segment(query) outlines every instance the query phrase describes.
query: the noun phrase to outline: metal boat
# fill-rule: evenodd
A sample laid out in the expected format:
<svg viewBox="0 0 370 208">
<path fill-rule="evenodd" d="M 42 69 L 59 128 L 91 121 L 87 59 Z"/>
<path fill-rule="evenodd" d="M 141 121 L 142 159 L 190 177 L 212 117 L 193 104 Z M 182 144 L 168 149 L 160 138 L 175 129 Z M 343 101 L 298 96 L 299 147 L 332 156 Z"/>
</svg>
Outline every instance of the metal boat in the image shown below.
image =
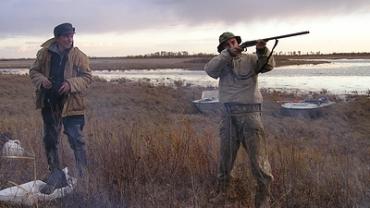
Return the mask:
<svg viewBox="0 0 370 208">
<path fill-rule="evenodd" d="M 285 103 L 281 105 L 281 113 L 282 115 L 291 116 L 302 116 L 306 117 L 315 118 L 322 116 L 323 112 L 321 111 L 325 108 L 334 104 L 335 102 L 330 101 L 327 97 L 321 97 L 317 99 L 307 99 L 300 102 L 291 102 Z"/>
<path fill-rule="evenodd" d="M 205 90 L 207 91 L 203 91 L 202 94 L 201 99 L 192 101 L 192 102 L 199 111 L 206 114 L 215 114 L 220 113 L 222 108 L 222 104 L 219 101 L 218 90 Z"/>
</svg>

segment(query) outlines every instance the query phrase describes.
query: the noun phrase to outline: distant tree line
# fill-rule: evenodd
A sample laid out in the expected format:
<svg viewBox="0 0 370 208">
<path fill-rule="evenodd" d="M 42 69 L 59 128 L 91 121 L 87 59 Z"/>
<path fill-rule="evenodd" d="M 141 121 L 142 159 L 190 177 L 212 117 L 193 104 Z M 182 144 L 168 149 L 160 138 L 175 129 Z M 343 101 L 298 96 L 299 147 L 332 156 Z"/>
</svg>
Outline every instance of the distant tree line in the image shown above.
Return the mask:
<svg viewBox="0 0 370 208">
<path fill-rule="evenodd" d="M 153 53 L 142 55 L 130 55 L 125 57 L 130 58 L 162 58 L 181 57 L 206 57 L 213 56 L 216 54 L 202 53 L 198 53 L 190 54 L 189 52 L 185 51 L 171 52 L 173 51 L 159 51 Z"/>
<path fill-rule="evenodd" d="M 351 56 L 369 56 L 370 54 L 369 52 L 350 52 L 340 53 L 336 52 L 330 53 L 323 53 L 320 51 L 315 51 L 317 52 L 312 51 L 308 52 L 296 51 L 286 51 L 288 52 L 278 51 L 280 52 L 275 52 L 276 55 L 289 56 L 307 56 L 316 55 L 314 56 L 320 55 L 324 55 L 322 56 L 329 55 L 341 55 L 346 56 L 344 55 Z"/>
<path fill-rule="evenodd" d="M 314 52 L 314 51 L 307 52 L 297 51 L 288 51 L 282 52 L 284 51 L 280 51 L 275 53 L 278 55 L 291 56 L 309 55 L 325 55 L 319 51 Z M 329 55 L 328 53 L 327 55 Z"/>
<path fill-rule="evenodd" d="M 192 57 L 203 57 L 207 58 L 212 57 L 218 55 L 214 53 L 194 53 L 192 54 L 186 51 L 173 52 L 169 51 L 158 51 L 160 52 L 149 53 L 151 54 L 139 55 L 118 56 L 114 57 L 89 57 L 93 59 L 106 58 L 118 59 L 123 58 L 171 58 Z M 323 53 L 320 51 L 315 51 L 317 52 L 312 51 L 308 52 L 296 51 L 290 51 L 286 52 L 281 51 L 273 53 L 277 56 L 315 56 L 313 57 L 322 56 L 341 56 L 346 57 L 344 56 L 365 57 L 370 57 L 370 52 L 360 52 L 340 53 L 335 52 L 333 53 Z M 15 60 L 13 59 L 0 59 L 0 60 L 4 61 L 5 60 Z"/>
<path fill-rule="evenodd" d="M 130 55 L 125 57 L 130 58 L 161 58 L 182 57 L 211 57 L 216 55 L 218 54 L 210 53 L 196 53 L 190 54 L 189 52 L 185 51 L 174 52 L 168 51 L 159 51 L 153 53 L 142 55 Z M 321 51 L 317 51 L 303 52 L 299 50 L 297 51 L 283 51 L 275 52 L 275 55 L 282 56 L 315 56 L 336 55 L 350 55 L 348 56 L 355 55 L 370 56 L 370 53 L 366 52 L 361 52 L 341 53 L 322 53 Z"/>
</svg>

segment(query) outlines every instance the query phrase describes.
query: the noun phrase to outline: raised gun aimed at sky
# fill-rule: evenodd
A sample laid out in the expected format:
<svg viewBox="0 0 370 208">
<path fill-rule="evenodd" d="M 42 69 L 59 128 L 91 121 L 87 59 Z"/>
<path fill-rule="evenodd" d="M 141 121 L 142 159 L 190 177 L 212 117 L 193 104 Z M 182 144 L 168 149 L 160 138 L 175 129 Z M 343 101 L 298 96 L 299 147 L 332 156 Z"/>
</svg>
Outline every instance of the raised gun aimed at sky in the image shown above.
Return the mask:
<svg viewBox="0 0 370 208">
<path fill-rule="evenodd" d="M 275 40 L 289 37 L 301 35 L 307 34 L 310 32 L 308 31 L 305 31 L 301 32 L 293 33 L 284 35 L 276 36 L 262 39 L 260 40 L 264 40 L 266 42 L 270 40 Z M 247 41 L 240 44 L 240 48 L 245 49 L 248 47 L 250 47 L 256 45 L 257 41 L 258 40 L 250 40 L 252 41 Z"/>
</svg>

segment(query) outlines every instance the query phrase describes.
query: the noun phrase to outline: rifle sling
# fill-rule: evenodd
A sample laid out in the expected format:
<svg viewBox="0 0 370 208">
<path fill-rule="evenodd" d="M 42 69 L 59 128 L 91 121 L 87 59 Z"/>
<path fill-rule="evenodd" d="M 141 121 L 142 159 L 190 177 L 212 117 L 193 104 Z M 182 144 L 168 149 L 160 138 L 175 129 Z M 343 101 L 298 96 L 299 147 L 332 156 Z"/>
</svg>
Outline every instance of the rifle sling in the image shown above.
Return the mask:
<svg viewBox="0 0 370 208">
<path fill-rule="evenodd" d="M 275 39 L 275 42 L 273 47 L 264 65 L 259 69 L 257 74 L 260 73 L 261 70 L 268 64 L 269 60 L 271 57 L 279 41 L 277 40 L 279 39 Z M 236 76 L 237 79 L 242 80 L 246 80 L 253 76 L 257 75 L 253 73 L 250 73 L 250 74 L 243 76 L 240 75 Z"/>
<path fill-rule="evenodd" d="M 266 68 L 264 67 L 268 64 L 269 60 L 271 57 L 274 51 L 274 50 L 278 44 L 279 40 L 277 39 L 275 39 L 275 42 L 273 47 L 268 57 L 267 58 L 266 62 L 265 63 L 258 71 L 258 73 L 264 68 Z"/>
</svg>

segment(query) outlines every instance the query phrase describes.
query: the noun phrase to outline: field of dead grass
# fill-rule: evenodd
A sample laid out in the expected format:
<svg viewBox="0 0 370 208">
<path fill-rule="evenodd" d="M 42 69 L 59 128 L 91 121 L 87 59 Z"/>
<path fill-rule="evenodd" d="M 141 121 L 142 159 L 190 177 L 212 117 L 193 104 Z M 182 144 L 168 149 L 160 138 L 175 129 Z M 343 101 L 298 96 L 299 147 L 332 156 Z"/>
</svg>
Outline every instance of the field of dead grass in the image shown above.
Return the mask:
<svg viewBox="0 0 370 208">
<path fill-rule="evenodd" d="M 218 154 L 218 117 L 199 114 L 191 104 L 192 99 L 199 98 L 202 88 L 153 86 L 144 82 L 133 82 L 125 80 L 110 82 L 95 79 L 88 96 L 87 124 L 84 131 L 88 142 L 89 176 L 87 188 L 78 187 L 75 193 L 62 199 L 40 205 L 40 207 L 215 207 L 209 203 L 210 193 L 215 186 Z M 338 103 L 324 111 L 324 116 L 317 119 L 285 117 L 279 114 L 279 103 L 284 100 L 295 99 L 298 95 L 272 91 L 264 92 L 265 102 L 263 115 L 269 146 L 270 161 L 275 179 L 272 188 L 272 199 L 273 207 L 368 207 L 370 202 L 370 98 L 365 96 L 354 96 L 341 99 L 332 96 Z M 0 75 L 0 132 L 9 132 L 14 139 L 19 139 L 26 150 L 35 152 L 38 178 L 43 179 L 47 174 L 47 165 L 42 144 L 42 123 L 40 113 L 34 109 L 33 89 L 28 76 Z M 251 174 L 246 154 L 243 149 L 239 153 L 233 173 L 235 180 L 232 187 L 232 194 L 226 207 L 252 207 L 255 182 Z M 10 187 L 9 180 L 19 184 L 33 179 L 32 164 L 26 161 L 0 159 L 0 188 Z M 61 142 L 60 152 L 63 165 L 70 167 L 73 173 L 74 160 L 65 135 Z M 21 207 L 1 203 L 0 207 Z"/>
</svg>

